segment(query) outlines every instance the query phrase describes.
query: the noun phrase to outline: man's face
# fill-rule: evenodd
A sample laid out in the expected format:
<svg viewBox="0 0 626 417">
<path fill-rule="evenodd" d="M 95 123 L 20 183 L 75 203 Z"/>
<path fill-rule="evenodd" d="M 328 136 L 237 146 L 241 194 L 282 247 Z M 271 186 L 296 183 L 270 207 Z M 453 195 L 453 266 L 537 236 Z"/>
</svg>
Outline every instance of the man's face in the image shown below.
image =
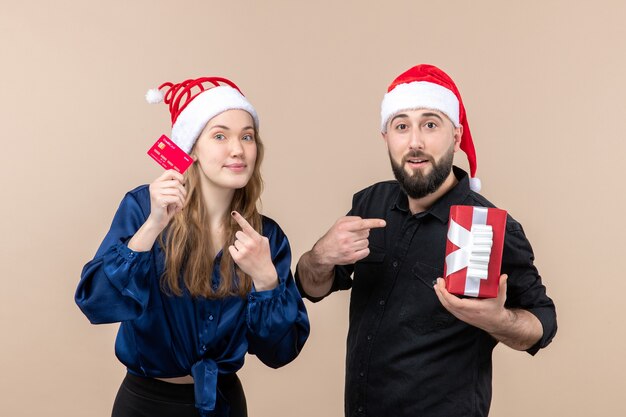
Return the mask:
<svg viewBox="0 0 626 417">
<path fill-rule="evenodd" d="M 387 133 L 382 134 L 387 145 L 393 172 L 395 176 L 409 197 L 416 199 L 424 197 L 436 191 L 449 175 L 452 167 L 454 153 L 459 150 L 462 127 L 456 128 L 446 115 L 436 110 L 425 109 L 403 111 L 393 116 L 387 126 Z"/>
</svg>

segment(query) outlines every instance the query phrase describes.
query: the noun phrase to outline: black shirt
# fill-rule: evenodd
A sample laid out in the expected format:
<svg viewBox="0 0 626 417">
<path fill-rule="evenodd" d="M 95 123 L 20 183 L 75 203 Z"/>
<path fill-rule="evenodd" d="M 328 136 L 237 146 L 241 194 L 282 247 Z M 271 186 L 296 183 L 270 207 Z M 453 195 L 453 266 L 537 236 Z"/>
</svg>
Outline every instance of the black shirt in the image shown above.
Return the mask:
<svg viewBox="0 0 626 417">
<path fill-rule="evenodd" d="M 426 211 L 413 215 L 409 210 L 407 197 L 396 181 L 380 182 L 355 194 L 349 215 L 386 219 L 386 228 L 371 229 L 369 239 L 370 255 L 353 265 L 336 267 L 332 292 L 352 288 L 347 345 L 345 404 L 346 416 L 387 416 L 460 417 L 487 416 L 491 401 L 492 351 L 498 341 L 484 331 L 458 320 L 441 305 L 433 289 L 436 278 L 442 277 L 450 206 L 459 205 L 494 207 L 490 202 L 470 189 L 467 173 L 454 166 L 454 173 L 459 183 Z M 506 308 L 523 308 L 537 316 L 543 327 L 543 337 L 528 352 L 533 355 L 552 340 L 557 328 L 554 304 L 548 296 L 533 263 L 534 254 L 520 224 L 508 215 L 501 270 L 508 275 Z M 313 301 L 321 300 L 309 297 Z"/>
</svg>

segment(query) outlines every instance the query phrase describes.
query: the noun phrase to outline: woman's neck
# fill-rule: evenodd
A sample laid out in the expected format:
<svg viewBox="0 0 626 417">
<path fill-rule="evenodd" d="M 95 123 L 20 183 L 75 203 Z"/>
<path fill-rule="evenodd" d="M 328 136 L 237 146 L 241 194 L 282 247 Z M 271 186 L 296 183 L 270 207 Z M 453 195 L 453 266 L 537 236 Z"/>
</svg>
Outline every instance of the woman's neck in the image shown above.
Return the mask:
<svg viewBox="0 0 626 417">
<path fill-rule="evenodd" d="M 226 219 L 231 209 L 231 204 L 235 190 L 218 187 L 206 180 L 206 178 L 201 178 L 201 185 L 203 202 L 210 220 L 210 225 L 211 240 L 216 253 L 223 247 L 225 238 L 224 229 L 224 219 Z"/>
</svg>

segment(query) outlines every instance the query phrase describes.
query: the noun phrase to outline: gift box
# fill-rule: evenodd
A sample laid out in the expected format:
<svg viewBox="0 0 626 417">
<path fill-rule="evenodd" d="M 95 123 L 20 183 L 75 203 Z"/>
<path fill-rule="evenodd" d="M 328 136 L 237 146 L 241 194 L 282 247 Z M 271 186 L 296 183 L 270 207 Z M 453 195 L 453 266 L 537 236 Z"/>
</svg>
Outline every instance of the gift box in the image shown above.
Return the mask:
<svg viewBox="0 0 626 417">
<path fill-rule="evenodd" d="M 500 272 L 507 214 L 505 210 L 491 208 L 455 205 L 451 207 L 446 247 L 444 274 L 447 290 L 452 294 L 483 298 L 495 298 L 498 294 Z"/>
</svg>

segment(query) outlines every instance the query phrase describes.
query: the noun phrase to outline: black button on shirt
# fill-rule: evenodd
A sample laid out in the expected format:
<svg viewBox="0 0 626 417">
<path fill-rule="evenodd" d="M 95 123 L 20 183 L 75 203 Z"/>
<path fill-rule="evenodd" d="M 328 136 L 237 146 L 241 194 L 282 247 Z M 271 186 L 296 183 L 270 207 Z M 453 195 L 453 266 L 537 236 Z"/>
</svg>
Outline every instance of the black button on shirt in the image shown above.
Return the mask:
<svg viewBox="0 0 626 417">
<path fill-rule="evenodd" d="M 457 204 L 475 206 L 494 207 L 488 200 L 470 190 L 468 176 L 463 170 L 453 167 L 459 183 L 425 212 L 412 215 L 408 207 L 408 199 L 395 180 L 378 183 L 356 194 L 349 215 L 382 218 L 387 222 L 387 227 L 370 231 L 370 255 L 353 265 L 337 267 L 332 291 L 352 289 L 347 350 L 345 416 L 381 416 L 461 417 L 484 416 L 488 414 L 491 398 L 491 355 L 496 342 L 489 334 L 454 318 L 440 303 L 433 288 L 436 278 L 442 277 L 450 206 Z M 520 224 L 508 216 L 501 272 L 509 274 L 506 307 L 526 309 L 538 317 L 544 329 L 543 338 L 527 352 L 533 354 L 550 343 L 556 331 L 556 316 L 553 302 L 547 295 L 533 262 L 534 255 Z"/>
</svg>

